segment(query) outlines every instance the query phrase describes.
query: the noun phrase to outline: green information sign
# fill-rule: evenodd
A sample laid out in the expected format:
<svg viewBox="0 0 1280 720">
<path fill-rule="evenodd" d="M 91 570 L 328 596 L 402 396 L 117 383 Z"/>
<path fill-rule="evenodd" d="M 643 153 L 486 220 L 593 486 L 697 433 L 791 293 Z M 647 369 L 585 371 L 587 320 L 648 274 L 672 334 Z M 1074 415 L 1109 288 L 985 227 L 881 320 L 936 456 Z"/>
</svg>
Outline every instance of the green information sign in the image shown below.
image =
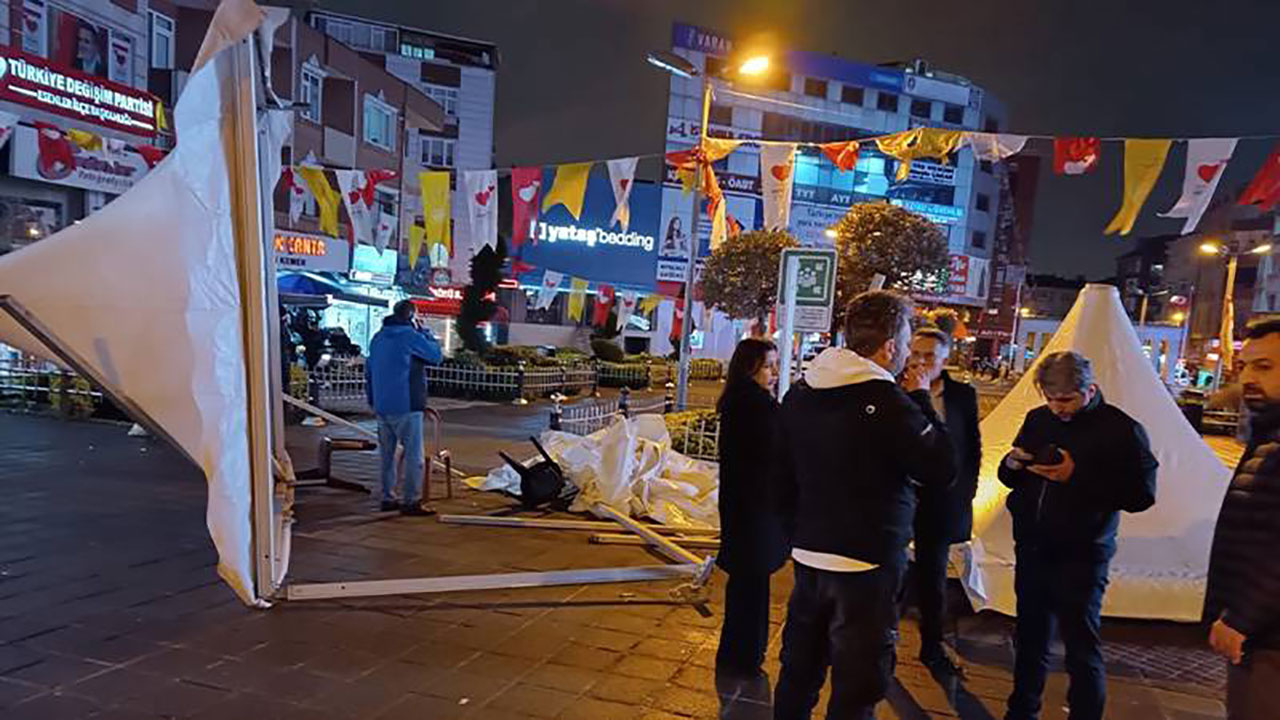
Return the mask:
<svg viewBox="0 0 1280 720">
<path fill-rule="evenodd" d="M 779 306 L 784 305 L 787 295 L 788 262 L 794 260 L 797 264 L 796 274 L 794 331 L 799 332 L 826 332 L 830 330 L 835 293 L 835 285 L 837 266 L 837 256 L 835 248 L 788 248 L 783 251 L 780 267 L 779 292 Z"/>
</svg>

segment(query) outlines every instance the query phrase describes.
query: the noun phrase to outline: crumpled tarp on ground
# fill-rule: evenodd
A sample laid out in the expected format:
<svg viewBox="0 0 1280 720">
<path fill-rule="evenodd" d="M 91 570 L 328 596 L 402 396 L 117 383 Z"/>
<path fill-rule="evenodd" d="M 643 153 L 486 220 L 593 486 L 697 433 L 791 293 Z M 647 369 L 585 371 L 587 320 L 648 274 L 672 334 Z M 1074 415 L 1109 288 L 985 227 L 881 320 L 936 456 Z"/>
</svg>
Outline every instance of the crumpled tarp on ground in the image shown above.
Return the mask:
<svg viewBox="0 0 1280 720">
<path fill-rule="evenodd" d="M 646 517 L 665 525 L 718 528 L 718 464 L 689 458 L 671 449 L 671 439 L 661 415 L 641 415 L 634 418 L 622 418 L 609 427 L 585 437 L 558 431 L 546 431 L 540 441 L 580 492 L 570 510 L 587 512 L 599 502 L 638 517 Z M 505 492 L 519 496 L 520 480 L 516 471 L 503 463 L 483 477 L 468 478 L 467 484 L 477 490 Z M 524 462 L 528 465 L 542 459 L 535 455 Z"/>
</svg>

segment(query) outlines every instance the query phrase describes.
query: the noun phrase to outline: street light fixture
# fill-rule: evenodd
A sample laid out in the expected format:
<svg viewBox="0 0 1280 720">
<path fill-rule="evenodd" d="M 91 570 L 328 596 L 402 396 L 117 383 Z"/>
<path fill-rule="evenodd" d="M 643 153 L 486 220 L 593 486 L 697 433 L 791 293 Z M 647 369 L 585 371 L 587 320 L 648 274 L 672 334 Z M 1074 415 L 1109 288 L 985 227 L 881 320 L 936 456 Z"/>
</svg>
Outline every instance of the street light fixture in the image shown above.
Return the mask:
<svg viewBox="0 0 1280 720">
<path fill-rule="evenodd" d="M 1258 255 L 1269 253 L 1272 249 L 1273 246 L 1270 243 L 1255 246 L 1250 252 L 1254 254 L 1260 254 Z"/>
<path fill-rule="evenodd" d="M 1199 248 L 1200 252 L 1208 255 L 1219 254 L 1222 250 L 1221 246 L 1215 243 L 1207 242 L 1200 245 Z"/>
<path fill-rule="evenodd" d="M 703 163 L 695 160 L 695 174 L 692 194 L 691 237 L 684 287 L 683 312 L 680 337 L 677 395 L 677 406 L 681 409 L 687 409 L 691 357 L 692 353 L 691 343 L 694 281 L 699 247 L 698 221 L 700 212 Z M 711 77 L 688 60 L 672 52 L 659 50 L 647 52 L 646 61 L 670 74 L 687 79 L 702 78 L 701 120 L 699 124 L 697 146 L 702 147 L 706 139 L 712 93 Z M 755 55 L 745 58 L 737 67 L 737 73 L 744 76 L 757 77 L 764 75 L 769 70 L 770 62 L 768 55 Z"/>
</svg>

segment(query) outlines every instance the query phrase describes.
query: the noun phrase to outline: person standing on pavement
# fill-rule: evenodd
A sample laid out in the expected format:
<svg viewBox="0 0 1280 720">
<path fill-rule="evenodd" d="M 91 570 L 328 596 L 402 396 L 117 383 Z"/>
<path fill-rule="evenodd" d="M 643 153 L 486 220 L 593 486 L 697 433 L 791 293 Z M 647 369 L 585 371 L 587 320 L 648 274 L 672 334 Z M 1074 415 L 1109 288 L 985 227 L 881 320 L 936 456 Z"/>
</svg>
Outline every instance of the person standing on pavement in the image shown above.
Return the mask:
<svg viewBox="0 0 1280 720">
<path fill-rule="evenodd" d="M 428 330 L 418 324 L 414 304 L 404 299 L 394 306 L 392 314 L 383 319 L 383 326 L 373 337 L 365 367 L 367 400 L 378 418 L 381 482 L 381 511 L 400 510 L 402 515 L 416 516 L 431 515 L 434 511 L 422 504 L 423 482 L 425 467 L 423 437 L 424 414 L 427 408 L 426 364 L 439 364 L 443 358 L 440 345 Z M 396 454 L 398 444 L 404 446 L 405 472 L 402 501 L 397 501 L 394 494 L 397 479 Z"/>
<path fill-rule="evenodd" d="M 1100 614 L 1111 560 L 1115 553 L 1120 511 L 1135 513 L 1147 510 L 1155 503 L 1157 465 L 1144 426 L 1105 400 L 1094 379 L 1091 361 L 1076 352 L 1057 352 L 1046 356 L 1036 369 L 1035 382 L 1048 404 L 1029 411 L 1009 453 L 1003 460 L 997 476 L 1011 491 L 1007 500 L 1014 532 L 1016 612 L 1014 685 L 1005 720 L 1034 720 L 1039 717 L 1046 678 L 1053 623 L 1055 616 L 1066 651 L 1065 665 L 1070 679 L 1068 698 L 1070 720 L 1102 720 L 1106 697 L 1105 667 L 1101 651 Z"/>
<path fill-rule="evenodd" d="M 936 673 L 959 674 L 961 669 L 943 643 L 948 559 L 951 544 L 969 541 L 973 520 L 972 503 L 976 494 L 981 455 L 977 392 L 971 385 L 953 379 L 943 368 L 950 356 L 952 339 L 949 334 L 939 328 L 927 327 L 918 330 L 913 337 L 908 367 L 919 367 L 928 382 L 932 405 L 939 418 L 945 422 L 955 455 L 957 474 L 953 484 L 945 488 L 921 486 L 918 491 L 918 504 L 914 524 L 914 562 L 913 583 L 920 615 L 921 662 Z"/>
<path fill-rule="evenodd" d="M 1240 377 L 1243 398 L 1251 416 L 1251 437 L 1226 494 L 1219 515 L 1209 565 L 1205 617 L 1211 624 L 1209 641 L 1213 649 L 1228 659 L 1227 720 L 1269 720 L 1280 717 L 1280 557 L 1276 552 L 1280 545 L 1280 320 L 1271 319 L 1249 327 L 1240 357 L 1245 365 Z"/>
<path fill-rule="evenodd" d="M 924 372 L 918 368 L 908 370 L 900 386 L 897 377 L 909 355 L 911 301 L 899 293 L 871 290 L 852 299 L 845 312 L 845 347 L 824 349 L 783 400 L 779 423 L 776 477 L 779 509 L 789 526 L 795 579 L 783 633 L 782 666 L 774 697 L 775 720 L 809 719 L 830 669 L 832 688 L 826 717 L 834 720 L 871 719 L 892 675 L 897 631 L 897 601 L 915 507 L 915 484 L 946 486 L 954 478 L 955 458 L 946 429 L 933 409 Z"/>
<path fill-rule="evenodd" d="M 768 642 L 771 575 L 784 565 L 788 550 L 780 516 L 775 512 L 769 482 L 778 409 L 773 393 L 777 375 L 777 350 L 771 341 L 751 338 L 740 341 L 729 363 L 725 387 L 717 405 L 720 421 L 719 459 L 720 463 L 719 506 L 721 545 L 715 563 L 729 575 L 725 591 L 725 612 L 716 661 L 717 671 L 730 676 L 759 677 Z"/>
</svg>

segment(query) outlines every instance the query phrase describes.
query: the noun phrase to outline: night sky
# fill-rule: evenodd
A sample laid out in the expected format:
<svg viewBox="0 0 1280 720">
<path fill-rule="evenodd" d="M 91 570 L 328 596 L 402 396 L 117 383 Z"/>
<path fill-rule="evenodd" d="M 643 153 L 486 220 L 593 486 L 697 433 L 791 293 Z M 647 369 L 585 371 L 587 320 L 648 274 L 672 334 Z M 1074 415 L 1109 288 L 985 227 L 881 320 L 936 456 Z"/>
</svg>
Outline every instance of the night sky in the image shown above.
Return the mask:
<svg viewBox="0 0 1280 720">
<path fill-rule="evenodd" d="M 1012 132 L 1112 136 L 1226 136 L 1280 134 L 1280 58 L 1275 51 L 1280 5 L 1276 0 L 1163 1 L 1013 0 L 878 2 L 847 0 L 502 0 L 493 3 L 469 0 L 320 0 L 324 8 L 490 41 L 499 45 L 502 61 L 498 74 L 496 136 L 498 166 L 549 163 L 662 152 L 667 102 L 667 76 L 643 62 L 647 49 L 669 49 L 672 21 L 688 22 L 741 37 L 764 31 L 775 33 L 783 45 L 873 63 L 925 57 L 937 68 L 967 77 L 1006 102 Z M 1100 234 L 1121 202 L 1123 145 L 1107 143 L 1100 170 L 1083 178 L 1042 175 L 1031 248 L 1034 271 L 1099 278 L 1114 273 L 1113 257 L 1133 243 Z M 1133 236 L 1177 232 L 1184 221 L 1152 217 L 1174 203 L 1181 186 L 1184 151 L 1176 144 Z M 1246 184 L 1276 140 L 1242 141 L 1217 192 L 1219 197 Z"/>
</svg>

